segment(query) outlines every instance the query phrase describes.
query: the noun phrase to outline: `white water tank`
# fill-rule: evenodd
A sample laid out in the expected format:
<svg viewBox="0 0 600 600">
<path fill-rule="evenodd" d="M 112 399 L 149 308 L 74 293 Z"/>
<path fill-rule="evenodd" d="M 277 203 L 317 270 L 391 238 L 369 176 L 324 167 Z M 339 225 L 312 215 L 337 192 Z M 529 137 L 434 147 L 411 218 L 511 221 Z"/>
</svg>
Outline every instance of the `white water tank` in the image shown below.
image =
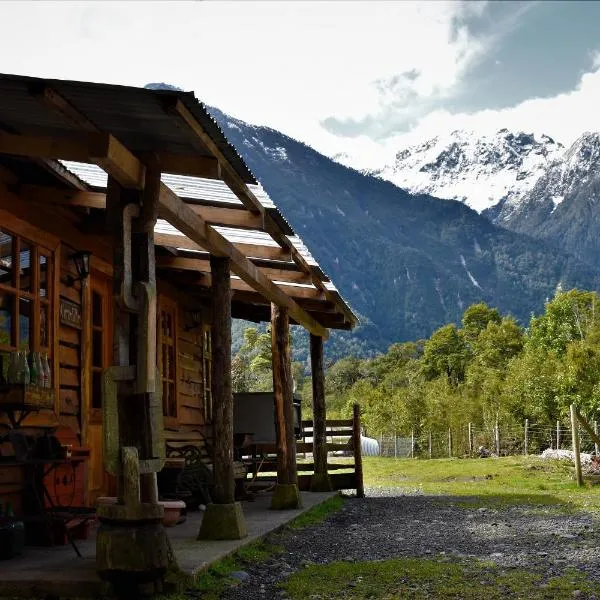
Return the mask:
<svg viewBox="0 0 600 600">
<path fill-rule="evenodd" d="M 363 456 L 380 456 L 380 450 L 379 443 L 376 439 L 367 437 L 361 435 L 361 451 Z"/>
</svg>

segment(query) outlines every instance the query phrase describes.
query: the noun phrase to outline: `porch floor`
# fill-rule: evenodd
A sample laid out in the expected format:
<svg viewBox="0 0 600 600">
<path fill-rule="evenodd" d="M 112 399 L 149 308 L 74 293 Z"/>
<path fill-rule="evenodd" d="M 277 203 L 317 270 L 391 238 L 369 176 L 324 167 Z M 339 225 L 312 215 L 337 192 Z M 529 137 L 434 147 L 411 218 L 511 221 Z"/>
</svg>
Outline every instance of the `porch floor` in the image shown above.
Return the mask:
<svg viewBox="0 0 600 600">
<path fill-rule="evenodd" d="M 95 568 L 95 533 L 88 539 L 77 542 L 83 558 L 78 558 L 71 546 L 37 547 L 27 546 L 22 556 L 0 562 L 0 597 L 17 597 L 26 598 L 43 597 L 49 594 L 61 597 L 97 597 L 107 592 L 107 587 L 97 576 Z M 242 502 L 249 536 L 242 540 L 220 541 L 197 541 L 196 537 L 203 517 L 203 511 L 189 513 L 186 522 L 167 530 L 180 569 L 186 574 L 193 575 L 215 562 L 286 524 L 302 513 L 332 497 L 337 492 L 325 493 L 301 492 L 303 508 L 295 510 L 278 511 L 270 510 L 271 494 L 258 494 L 253 502 Z"/>
</svg>

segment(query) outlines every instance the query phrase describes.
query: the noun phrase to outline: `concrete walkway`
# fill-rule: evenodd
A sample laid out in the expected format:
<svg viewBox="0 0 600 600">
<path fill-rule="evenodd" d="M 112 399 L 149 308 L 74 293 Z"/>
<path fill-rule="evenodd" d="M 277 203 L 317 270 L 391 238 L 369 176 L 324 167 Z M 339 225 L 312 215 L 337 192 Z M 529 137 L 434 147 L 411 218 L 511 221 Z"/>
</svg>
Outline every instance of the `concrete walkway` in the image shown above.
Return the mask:
<svg viewBox="0 0 600 600">
<path fill-rule="evenodd" d="M 26 547 L 23 556 L 0 562 L 0 597 L 15 597 L 26 598 L 43 597 L 49 594 L 61 597 L 96 598 L 109 592 L 107 586 L 98 578 L 95 568 L 95 534 L 90 539 L 77 542 L 83 556 L 79 559 L 70 545 L 55 547 Z M 266 494 L 258 494 L 254 502 L 242 502 L 249 536 L 242 540 L 224 541 L 197 541 L 196 539 L 203 516 L 203 512 L 191 512 L 184 524 L 167 529 L 179 567 L 186 574 L 193 575 L 222 558 L 274 531 L 308 510 L 335 495 L 337 493 L 317 493 L 301 492 L 303 508 L 295 510 L 275 511 L 269 509 L 271 496 Z"/>
</svg>

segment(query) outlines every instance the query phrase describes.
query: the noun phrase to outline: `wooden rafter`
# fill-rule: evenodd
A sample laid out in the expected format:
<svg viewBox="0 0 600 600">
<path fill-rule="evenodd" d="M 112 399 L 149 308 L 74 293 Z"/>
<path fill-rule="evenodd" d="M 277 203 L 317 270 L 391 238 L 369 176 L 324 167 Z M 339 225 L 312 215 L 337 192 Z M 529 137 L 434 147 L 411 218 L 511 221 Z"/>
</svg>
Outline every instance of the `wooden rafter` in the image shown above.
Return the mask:
<svg viewBox="0 0 600 600">
<path fill-rule="evenodd" d="M 217 145 L 195 117 L 179 99 L 175 99 L 174 103 L 171 99 L 165 99 L 165 106 L 166 110 L 177 117 L 189 129 L 190 133 L 200 140 L 203 146 L 205 146 L 218 160 L 222 170 L 222 178 L 236 195 L 247 209 L 254 213 L 260 214 L 264 212 L 264 208 L 261 203 L 251 191 L 241 177 L 230 163 Z"/>
<path fill-rule="evenodd" d="M 226 238 L 211 227 L 173 192 L 165 185 L 161 183 L 160 204 L 160 213 L 175 227 L 193 241 L 210 250 L 212 254 L 219 256 L 227 256 L 231 261 L 231 270 L 253 289 L 259 292 L 272 302 L 287 307 L 294 319 L 316 335 L 328 338 L 328 331 L 300 307 L 296 302 L 269 279 L 230 242 Z"/>
<path fill-rule="evenodd" d="M 106 194 L 102 192 L 75 190 L 54 189 L 43 186 L 25 185 L 21 189 L 21 193 L 30 200 L 63 205 L 102 209 L 106 209 Z M 246 209 L 234 208 L 226 208 L 193 204 L 188 204 L 193 211 L 204 219 L 207 223 L 222 226 L 247 229 L 260 230 L 262 226 L 262 216 L 249 213 Z"/>
<path fill-rule="evenodd" d="M 170 256 L 158 256 L 156 259 L 158 267 L 175 269 L 206 273 L 210 272 L 210 264 L 208 259 Z M 311 284 L 310 278 L 303 273 L 298 271 L 265 267 L 259 267 L 261 272 L 268 276 L 271 280 L 301 284 Z"/>
<path fill-rule="evenodd" d="M 112 135 L 104 133 L 89 133 L 82 136 L 71 138 L 56 138 L 40 136 L 27 136 L 0 132 L 0 154 L 4 154 L 24 156 L 35 158 L 45 158 L 69 160 L 84 162 L 93 162 L 97 164 L 121 183 L 125 188 L 142 189 L 144 184 L 144 165 Z"/>
<path fill-rule="evenodd" d="M 261 258 L 270 260 L 285 261 L 290 261 L 290 254 L 286 252 L 278 246 L 263 246 L 258 244 L 234 243 L 234 246 L 243 254 L 248 257 Z M 183 235 L 159 233 L 155 233 L 155 243 L 162 246 L 179 248 L 196 251 L 203 251 L 208 252 L 208 249 Z M 161 216 L 166 219 L 166 215 L 162 214 Z"/>
</svg>

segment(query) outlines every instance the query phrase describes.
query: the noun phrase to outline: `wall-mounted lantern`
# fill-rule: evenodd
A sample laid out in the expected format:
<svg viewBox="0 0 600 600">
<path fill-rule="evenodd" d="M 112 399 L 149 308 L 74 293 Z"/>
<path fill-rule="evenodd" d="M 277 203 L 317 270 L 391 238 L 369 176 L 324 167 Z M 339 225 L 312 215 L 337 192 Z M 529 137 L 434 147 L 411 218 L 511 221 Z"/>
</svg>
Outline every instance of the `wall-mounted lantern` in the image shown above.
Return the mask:
<svg viewBox="0 0 600 600">
<path fill-rule="evenodd" d="M 92 253 L 89 251 L 78 251 L 71 255 L 70 258 L 74 264 L 79 277 L 75 278 L 69 275 L 67 278 L 67 286 L 73 286 L 76 281 L 83 281 L 90 275 L 90 258 Z"/>
</svg>

